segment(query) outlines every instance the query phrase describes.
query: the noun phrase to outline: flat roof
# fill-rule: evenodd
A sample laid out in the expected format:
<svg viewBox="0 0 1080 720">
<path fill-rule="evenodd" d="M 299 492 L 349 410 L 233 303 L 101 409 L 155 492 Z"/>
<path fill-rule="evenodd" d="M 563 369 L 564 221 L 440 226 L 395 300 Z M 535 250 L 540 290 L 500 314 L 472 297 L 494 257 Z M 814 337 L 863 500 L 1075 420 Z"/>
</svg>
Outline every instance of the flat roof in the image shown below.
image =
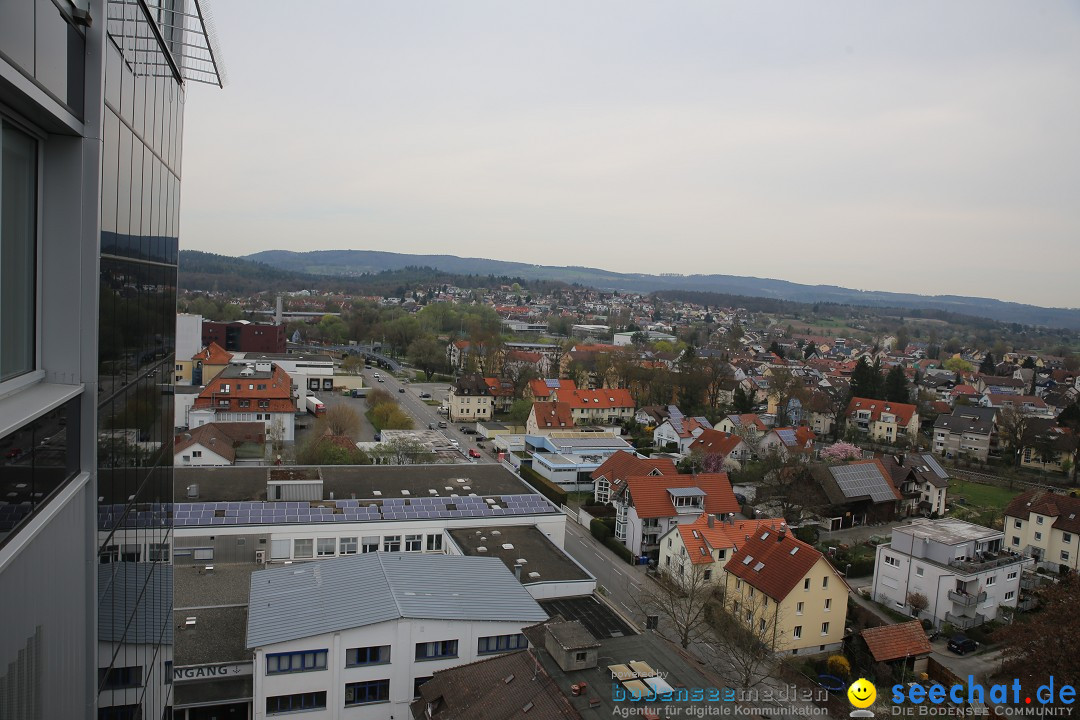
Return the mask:
<svg viewBox="0 0 1080 720">
<path fill-rule="evenodd" d="M 497 557 L 512 571 L 520 559 L 527 561 L 522 565 L 521 580 L 523 585 L 546 582 L 590 580 L 595 579 L 533 525 L 522 526 L 454 528 L 446 530 L 463 554 L 493 557 Z M 539 577 L 529 577 L 532 572 L 539 572 Z M 487 551 L 479 552 L 478 547 L 485 547 Z"/>
<path fill-rule="evenodd" d="M 254 352 L 234 353 L 234 363 L 238 362 L 258 360 L 279 361 L 290 361 L 301 360 L 326 362 L 333 363 L 333 358 L 329 354 L 313 353 L 276 353 Z M 240 360 L 236 359 L 240 356 Z"/>
<path fill-rule="evenodd" d="M 586 597 L 559 598 L 538 601 L 549 617 L 561 616 L 564 620 L 578 620 L 595 638 L 603 639 L 635 635 L 637 632 L 609 607 L 591 595 Z"/>
<path fill-rule="evenodd" d="M 535 490 L 503 466 L 494 463 L 458 465 L 434 464 L 393 466 L 382 465 L 344 466 L 320 466 L 324 497 L 329 498 L 331 493 L 337 499 L 379 499 L 389 497 L 403 497 L 401 490 L 408 490 L 413 497 L 475 493 L 481 496 L 536 494 Z M 225 467 L 175 467 L 174 501 L 178 502 L 241 501 L 265 501 L 269 467 L 264 466 L 229 466 Z M 187 498 L 186 488 L 193 483 L 199 486 L 199 498 Z M 471 489 L 463 493 L 459 488 L 467 484 Z M 447 486 L 454 487 L 453 491 L 444 490 Z M 300 472 L 301 467 L 291 468 Z"/>
<path fill-rule="evenodd" d="M 900 532 L 911 535 L 917 538 L 928 538 L 944 544 L 954 545 L 970 541 L 995 539 L 1003 537 L 1004 532 L 956 519 L 945 518 L 934 520 L 917 520 L 909 524 L 893 528 L 893 532 Z"/>
<path fill-rule="evenodd" d="M 253 654 L 244 647 L 248 615 L 248 605 L 232 607 L 188 609 L 175 609 L 173 613 L 173 624 L 177 629 L 174 635 L 174 667 L 233 662 L 250 662 Z M 186 619 L 192 617 L 197 619 L 193 626 L 186 625 Z"/>
<path fill-rule="evenodd" d="M 192 565 L 174 565 L 173 606 L 177 609 L 192 607 L 238 605 L 247 606 L 250 588 L 250 576 L 255 570 L 262 569 L 262 565 L 253 563 L 239 563 L 221 564 L 210 562 L 202 562 Z M 204 569 L 208 564 L 214 568 L 210 573 Z"/>
</svg>

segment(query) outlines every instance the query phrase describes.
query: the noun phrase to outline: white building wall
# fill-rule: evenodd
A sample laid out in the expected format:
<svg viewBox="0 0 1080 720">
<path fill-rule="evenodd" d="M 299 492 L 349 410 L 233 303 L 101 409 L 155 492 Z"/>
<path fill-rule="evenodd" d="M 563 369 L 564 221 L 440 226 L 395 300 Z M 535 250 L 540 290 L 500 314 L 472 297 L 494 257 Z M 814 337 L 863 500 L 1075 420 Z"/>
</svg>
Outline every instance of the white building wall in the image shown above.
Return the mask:
<svg viewBox="0 0 1080 720">
<path fill-rule="evenodd" d="M 182 313 L 178 313 L 176 320 L 176 337 L 175 358 L 182 360 L 188 360 L 193 357 L 195 353 L 202 349 L 202 328 L 203 320 L 202 315 Z"/>
<path fill-rule="evenodd" d="M 478 655 L 478 640 L 482 637 L 516 634 L 535 621 L 500 622 L 482 621 L 461 621 L 404 618 L 257 648 L 254 652 L 254 718 L 266 718 L 266 697 L 326 690 L 328 706 L 323 710 L 303 711 L 304 720 L 385 720 L 390 717 L 410 718 L 408 705 L 413 699 L 413 683 L 416 678 L 432 676 L 436 671 L 470 663 L 495 654 Z M 326 670 L 266 675 L 266 655 L 273 653 L 328 649 Z M 345 687 L 348 683 L 389 679 L 389 702 L 345 707 Z M 348 648 L 390 646 L 390 663 L 346 668 L 346 655 Z M 415 660 L 416 644 L 457 639 L 458 651 L 457 657 L 431 660 Z"/>
</svg>

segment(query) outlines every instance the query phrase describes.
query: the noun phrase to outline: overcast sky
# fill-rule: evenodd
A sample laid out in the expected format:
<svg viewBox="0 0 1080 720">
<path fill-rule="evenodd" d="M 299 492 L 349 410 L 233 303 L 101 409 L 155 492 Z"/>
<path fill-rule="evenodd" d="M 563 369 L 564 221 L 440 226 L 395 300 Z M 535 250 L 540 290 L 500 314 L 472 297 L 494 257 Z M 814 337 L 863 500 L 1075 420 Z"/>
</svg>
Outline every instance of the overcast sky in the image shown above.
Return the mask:
<svg viewBox="0 0 1080 720">
<path fill-rule="evenodd" d="M 218 0 L 213 6 L 229 79 L 225 90 L 193 85 L 186 106 L 181 245 L 236 256 L 267 249 L 362 249 L 458 255 L 637 272 L 728 273 L 881 290 L 985 296 L 1051 306 L 1080 306 L 1080 2 L 957 1 L 893 2 L 555 0 L 290 2 Z"/>
</svg>

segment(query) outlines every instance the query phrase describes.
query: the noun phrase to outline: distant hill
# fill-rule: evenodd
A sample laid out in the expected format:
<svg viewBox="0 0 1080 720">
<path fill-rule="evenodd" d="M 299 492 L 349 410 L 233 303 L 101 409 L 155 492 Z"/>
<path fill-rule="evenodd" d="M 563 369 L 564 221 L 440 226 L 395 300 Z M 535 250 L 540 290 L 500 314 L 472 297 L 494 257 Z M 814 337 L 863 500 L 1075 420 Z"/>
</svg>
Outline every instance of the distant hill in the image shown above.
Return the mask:
<svg viewBox="0 0 1080 720">
<path fill-rule="evenodd" d="M 808 285 L 773 279 L 724 275 L 656 275 L 613 272 L 596 268 L 551 266 L 447 255 L 417 255 L 365 250 L 337 250 L 298 252 L 271 249 L 250 255 L 245 258 L 279 268 L 329 275 L 357 275 L 427 265 L 447 273 L 522 277 L 527 280 L 543 280 L 576 283 L 597 288 L 646 293 L 669 290 L 700 291 L 731 295 L 768 298 L 806 303 L 833 303 L 882 308 L 931 309 L 1019 324 L 1073 329 L 1080 329 L 1080 309 L 1047 308 L 992 299 L 949 295 L 927 296 L 914 294 L 856 290 L 830 285 Z"/>
<path fill-rule="evenodd" d="M 279 264 L 184 249 L 179 256 L 179 287 L 184 290 L 199 291 L 218 291 L 253 294 L 265 291 L 296 291 L 305 289 L 360 295 L 400 295 L 419 286 L 453 285 L 469 288 L 525 282 L 521 276 L 458 273 L 412 263 L 391 268 L 357 272 L 323 272 L 299 265 Z"/>
</svg>

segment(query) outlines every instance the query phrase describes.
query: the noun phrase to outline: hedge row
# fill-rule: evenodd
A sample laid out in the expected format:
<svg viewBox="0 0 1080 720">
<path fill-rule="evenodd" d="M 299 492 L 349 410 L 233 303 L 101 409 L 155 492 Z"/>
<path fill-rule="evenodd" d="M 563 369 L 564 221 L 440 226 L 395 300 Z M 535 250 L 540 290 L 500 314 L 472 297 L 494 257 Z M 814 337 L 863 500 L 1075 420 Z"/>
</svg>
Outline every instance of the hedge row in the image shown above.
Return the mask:
<svg viewBox="0 0 1080 720">
<path fill-rule="evenodd" d="M 621 543 L 613 536 L 613 532 L 608 523 L 601 519 L 594 518 L 590 523 L 590 530 L 593 536 L 607 547 L 613 551 L 629 564 L 633 564 L 633 555 L 630 550 Z"/>
<path fill-rule="evenodd" d="M 521 476 L 539 492 L 554 503 L 560 506 L 567 504 L 567 492 L 560 487 L 540 475 L 531 468 L 522 465 L 519 469 Z"/>
</svg>

